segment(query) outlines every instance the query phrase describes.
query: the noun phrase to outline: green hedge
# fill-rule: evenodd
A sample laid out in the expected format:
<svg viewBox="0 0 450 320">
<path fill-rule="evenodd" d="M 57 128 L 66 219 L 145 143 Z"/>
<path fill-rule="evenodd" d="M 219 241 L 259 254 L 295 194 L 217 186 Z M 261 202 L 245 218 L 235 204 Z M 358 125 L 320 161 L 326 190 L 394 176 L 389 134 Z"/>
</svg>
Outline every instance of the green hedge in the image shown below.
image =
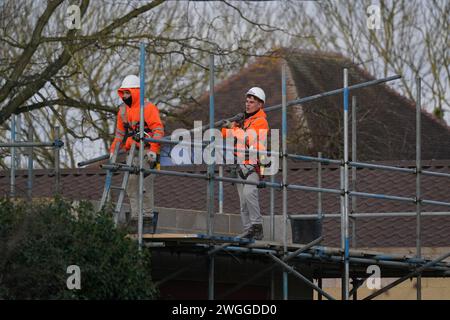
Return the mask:
<svg viewBox="0 0 450 320">
<path fill-rule="evenodd" d="M 151 279 L 150 254 L 146 248 L 139 252 L 136 242 L 126 238 L 126 231 L 114 227 L 110 212 L 96 213 L 92 205 L 85 201 L 75 207 L 69 202 L 59 199 L 44 202 L 29 204 L 21 202 L 13 202 L 8 199 L 0 199 L 0 299 L 154 299 L 157 293 Z M 69 265 L 78 265 L 81 271 L 81 289 L 68 290 L 66 283 L 71 274 L 66 271 Z"/>
</svg>

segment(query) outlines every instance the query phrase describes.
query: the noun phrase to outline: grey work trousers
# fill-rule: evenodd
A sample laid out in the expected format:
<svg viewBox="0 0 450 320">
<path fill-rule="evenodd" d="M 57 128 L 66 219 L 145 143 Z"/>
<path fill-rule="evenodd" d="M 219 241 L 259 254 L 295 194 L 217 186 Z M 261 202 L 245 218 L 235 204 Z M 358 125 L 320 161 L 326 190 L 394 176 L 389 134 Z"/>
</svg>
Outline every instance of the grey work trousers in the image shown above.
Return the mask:
<svg viewBox="0 0 450 320">
<path fill-rule="evenodd" d="M 237 188 L 240 200 L 240 212 L 243 225 L 244 231 L 248 231 L 252 225 L 257 224 L 263 224 L 263 219 L 260 212 L 259 199 L 258 194 L 258 190 L 256 185 L 244 184 L 237 184 Z M 259 182 L 259 177 L 257 173 L 253 172 L 247 177 L 247 181 Z M 240 166 L 245 176 L 252 166 L 247 165 L 240 165 Z M 239 175 L 238 178 L 242 178 Z"/>
<path fill-rule="evenodd" d="M 137 218 L 139 211 L 139 174 L 131 174 L 128 181 L 127 194 L 130 200 L 131 214 L 131 218 Z M 154 181 L 155 175 L 151 174 L 144 178 L 143 210 L 143 216 L 151 216 L 154 206 Z M 150 169 L 150 165 L 147 157 L 145 154 L 143 164 L 144 169 Z M 139 152 L 135 152 L 138 155 L 133 158 L 133 166 L 139 166 Z"/>
</svg>

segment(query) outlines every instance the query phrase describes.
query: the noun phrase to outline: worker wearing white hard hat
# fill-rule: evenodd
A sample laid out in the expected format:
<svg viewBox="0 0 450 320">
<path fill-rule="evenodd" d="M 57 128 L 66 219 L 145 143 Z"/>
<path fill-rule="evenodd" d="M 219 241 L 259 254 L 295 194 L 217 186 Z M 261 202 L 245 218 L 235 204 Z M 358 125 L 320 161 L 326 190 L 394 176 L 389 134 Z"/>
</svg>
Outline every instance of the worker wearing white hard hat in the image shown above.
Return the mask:
<svg viewBox="0 0 450 320">
<path fill-rule="evenodd" d="M 265 104 L 265 100 L 266 98 L 265 93 L 262 88 L 256 87 L 252 87 L 251 89 L 247 91 L 246 95 L 249 96 L 253 96 L 257 98 L 262 101 L 263 105 Z"/>
<path fill-rule="evenodd" d="M 246 92 L 245 113 L 242 123 L 235 122 L 229 123 L 225 123 L 221 133 L 226 137 L 231 136 L 236 140 L 235 147 L 239 149 L 262 151 L 266 151 L 267 141 L 266 141 L 269 128 L 265 113 L 263 109 L 266 100 L 266 96 L 262 88 L 257 87 L 253 87 Z M 260 212 L 258 190 L 256 185 L 252 184 L 237 184 L 237 188 L 240 201 L 240 210 L 244 231 L 244 238 L 259 240 L 263 240 L 263 219 Z M 241 157 L 245 160 L 235 166 L 240 178 L 249 182 L 258 183 L 263 175 L 263 171 L 260 159 L 246 159 L 240 152 L 236 152 L 237 158 Z"/>
<path fill-rule="evenodd" d="M 118 92 L 119 96 L 123 102 L 118 111 L 115 137 L 110 149 L 111 156 L 120 149 L 124 149 L 129 153 L 133 144 L 135 144 L 137 149 L 141 147 L 141 143 L 138 137 L 140 129 L 140 79 L 135 75 L 127 75 L 123 80 Z M 144 128 L 145 136 L 155 139 L 161 139 L 164 135 L 164 127 L 160 117 L 158 108 L 149 101 L 145 101 L 144 110 Z M 138 176 L 133 174 L 129 176 L 128 185 L 126 190 L 130 201 L 131 213 L 131 217 L 134 221 L 138 216 L 139 200 Z M 159 169 L 159 164 L 160 144 L 156 143 L 143 143 L 143 147 L 145 151 L 144 164 L 144 169 Z M 154 209 L 153 192 L 153 187 L 154 175 L 150 175 L 144 178 L 144 193 L 143 209 L 144 217 L 150 217 Z M 139 166 L 139 158 L 133 154 L 133 165 Z M 116 144 L 120 144 L 120 148 L 116 149 Z"/>
</svg>

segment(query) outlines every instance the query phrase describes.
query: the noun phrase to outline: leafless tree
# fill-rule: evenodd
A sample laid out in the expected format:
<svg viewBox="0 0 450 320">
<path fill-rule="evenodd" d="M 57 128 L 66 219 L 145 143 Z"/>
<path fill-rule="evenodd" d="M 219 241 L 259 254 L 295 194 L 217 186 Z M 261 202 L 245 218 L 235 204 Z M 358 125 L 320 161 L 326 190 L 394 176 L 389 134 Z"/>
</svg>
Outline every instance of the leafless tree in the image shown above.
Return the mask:
<svg viewBox="0 0 450 320">
<path fill-rule="evenodd" d="M 156 0 L 146 3 L 138 1 L 122 2 L 81 0 L 73 3 L 80 7 L 81 29 L 68 29 L 65 25 L 70 3 L 62 0 L 17 2 L 7 0 L 2 5 L 2 21 L 0 27 L 1 74 L 0 81 L 0 124 L 4 130 L 0 137 L 5 142 L 11 114 L 24 114 L 23 128 L 35 127 L 38 141 L 53 139 L 52 127 L 59 126 L 63 127 L 65 144 L 64 153 L 66 166 L 72 166 L 87 155 L 95 154 L 93 148 L 106 150 L 109 145 L 114 128 L 114 120 L 119 102 L 116 92 L 121 80 L 126 74 L 139 72 L 139 42 L 147 43 L 146 97 L 158 104 L 163 116 L 170 115 L 181 105 L 191 102 L 207 88 L 208 55 L 214 53 L 217 57 L 219 81 L 248 62 L 251 57 L 270 53 L 281 34 L 290 35 L 287 31 L 271 20 L 270 7 L 254 2 L 210 2 L 168 1 Z M 37 151 L 42 164 L 52 162 L 52 153 L 47 150 Z"/>
<path fill-rule="evenodd" d="M 333 0 L 306 3 L 295 5 L 296 1 L 291 1 L 291 10 L 285 12 L 286 19 L 290 20 L 289 30 L 294 33 L 310 32 L 314 37 L 300 39 L 303 47 L 325 51 L 329 50 L 341 53 L 361 65 L 376 77 L 383 77 L 393 73 L 400 74 L 404 77 L 396 84 L 392 84 L 396 89 L 409 98 L 415 99 L 415 77 L 420 76 L 423 80 L 423 105 L 437 117 L 443 119 L 446 112 L 450 112 L 450 46 L 450 1 L 432 0 L 403 0 L 353 1 Z M 368 28 L 368 20 L 373 13 L 368 10 L 372 4 L 380 9 L 380 25 L 373 28 Z M 306 18 L 303 12 L 308 12 Z"/>
</svg>

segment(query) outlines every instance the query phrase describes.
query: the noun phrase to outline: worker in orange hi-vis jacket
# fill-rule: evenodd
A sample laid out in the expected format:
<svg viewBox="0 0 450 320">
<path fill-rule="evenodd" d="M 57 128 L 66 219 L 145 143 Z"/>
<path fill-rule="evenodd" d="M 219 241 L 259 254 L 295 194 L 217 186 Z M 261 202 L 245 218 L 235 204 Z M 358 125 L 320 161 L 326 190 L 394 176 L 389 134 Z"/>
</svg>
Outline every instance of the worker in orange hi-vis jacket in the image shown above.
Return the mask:
<svg viewBox="0 0 450 320">
<path fill-rule="evenodd" d="M 247 150 L 251 152 L 262 151 L 266 151 L 267 141 L 267 135 L 269 128 L 265 113 L 263 109 L 266 99 L 264 91 L 258 87 L 252 87 L 246 94 L 246 110 L 243 123 L 231 122 L 227 121 L 222 129 L 222 135 L 226 138 L 231 136 L 235 140 L 236 154 L 238 160 L 237 169 L 240 178 L 244 180 L 259 183 L 262 175 L 262 165 L 259 157 L 246 156 L 245 153 L 238 150 Z M 241 217 L 244 229 L 244 238 L 254 239 L 259 240 L 263 240 L 263 219 L 261 215 L 260 210 L 257 186 L 248 184 L 237 184 L 237 187 L 240 200 L 240 209 Z"/>
<path fill-rule="evenodd" d="M 140 79 L 134 75 L 129 75 L 124 78 L 121 86 L 118 90 L 118 94 L 124 103 L 119 108 L 115 136 L 110 149 L 110 154 L 112 155 L 118 142 L 120 142 L 120 148 L 129 152 L 132 144 L 136 143 L 137 150 L 140 146 L 139 140 L 140 124 Z M 144 111 L 144 136 L 156 139 L 161 139 L 164 135 L 164 128 L 161 121 L 158 108 L 150 102 L 146 101 Z M 131 214 L 131 219 L 137 219 L 138 215 L 138 196 L 139 190 L 138 183 L 139 179 L 138 175 L 132 174 L 129 179 L 127 189 L 127 193 L 130 200 Z M 154 175 L 151 174 L 144 178 L 144 192 L 143 209 L 144 217 L 151 216 L 154 205 L 153 193 Z M 145 143 L 144 169 L 153 169 L 159 167 L 159 163 L 160 143 Z M 134 155 L 133 160 L 133 165 L 139 166 L 139 157 Z"/>
</svg>

